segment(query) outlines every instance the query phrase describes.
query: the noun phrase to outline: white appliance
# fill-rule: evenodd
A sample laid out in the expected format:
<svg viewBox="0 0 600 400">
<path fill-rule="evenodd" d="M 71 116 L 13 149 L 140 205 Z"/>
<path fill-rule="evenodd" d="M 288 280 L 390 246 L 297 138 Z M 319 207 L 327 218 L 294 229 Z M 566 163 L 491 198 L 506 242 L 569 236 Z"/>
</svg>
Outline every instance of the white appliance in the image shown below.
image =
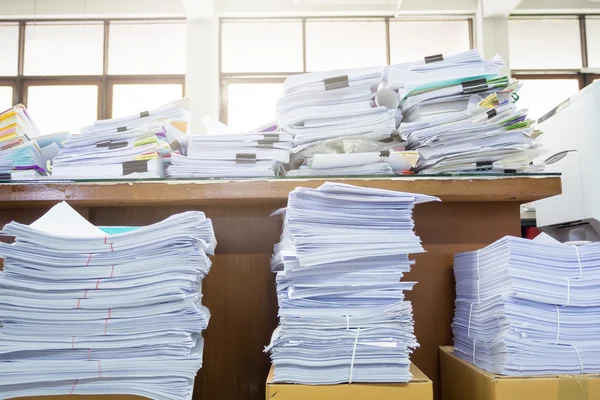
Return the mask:
<svg viewBox="0 0 600 400">
<path fill-rule="evenodd" d="M 600 81 L 596 81 L 561 104 L 538 120 L 539 127 L 544 133 L 539 140 L 554 154 L 546 168 L 546 172 L 560 172 L 562 176 L 562 194 L 536 202 L 536 211 L 537 225 L 544 231 L 562 242 L 587 240 L 592 241 L 600 241 Z"/>
</svg>

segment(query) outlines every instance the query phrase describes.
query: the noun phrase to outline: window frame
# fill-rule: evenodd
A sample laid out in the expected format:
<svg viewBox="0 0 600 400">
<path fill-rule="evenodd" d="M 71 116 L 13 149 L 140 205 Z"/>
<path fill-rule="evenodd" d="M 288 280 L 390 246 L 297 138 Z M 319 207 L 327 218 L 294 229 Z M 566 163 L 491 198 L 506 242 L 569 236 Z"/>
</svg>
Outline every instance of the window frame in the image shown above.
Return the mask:
<svg viewBox="0 0 600 400">
<path fill-rule="evenodd" d="M 0 76 L 0 86 L 13 86 L 13 104 L 23 103 L 27 108 L 27 93 L 29 86 L 50 86 L 57 85 L 61 86 L 78 85 L 98 85 L 98 119 L 108 119 L 112 117 L 112 96 L 114 84 L 139 84 L 170 83 L 181 84 L 185 94 L 185 74 L 160 74 L 138 75 L 108 75 L 108 53 L 110 26 L 111 22 L 159 23 L 164 22 L 186 22 L 185 18 L 91 18 L 89 19 L 44 19 L 43 22 L 53 23 L 76 24 L 95 22 L 102 22 L 104 31 L 103 35 L 102 74 L 98 75 L 68 75 L 54 76 L 24 75 L 25 29 L 27 23 L 42 22 L 42 20 L 26 19 L 11 20 L 7 19 L 0 19 L 0 23 L 18 23 L 19 27 L 18 50 L 18 71 L 16 76 Z"/>
<path fill-rule="evenodd" d="M 455 15 L 421 16 L 398 18 L 382 15 L 373 15 L 369 16 L 355 16 L 351 17 L 345 16 L 299 17 L 262 17 L 250 18 L 246 17 L 234 18 L 220 18 L 219 23 L 219 112 L 219 118 L 221 122 L 228 124 L 228 84 L 283 83 L 288 76 L 307 73 L 307 52 L 306 29 L 307 22 L 326 20 L 333 21 L 337 20 L 344 21 L 384 21 L 385 25 L 386 55 L 386 63 L 390 63 L 391 55 L 390 20 L 425 21 L 465 21 L 468 25 L 470 49 L 474 49 L 474 15 Z M 253 21 L 260 22 L 283 21 L 281 20 L 302 21 L 302 48 L 303 70 L 299 72 L 286 72 L 282 71 L 266 73 L 245 73 L 241 72 L 231 73 L 223 72 L 222 63 L 223 36 L 222 31 L 223 23 L 239 21 Z"/>
<path fill-rule="evenodd" d="M 600 75 L 588 72 L 588 52 L 586 28 L 586 18 L 590 14 L 517 14 L 509 16 L 509 19 L 531 20 L 532 19 L 552 19 L 575 18 L 579 19 L 580 40 L 582 63 L 581 69 L 523 69 L 517 69 L 511 70 L 511 77 L 518 79 L 572 79 L 576 78 L 579 82 L 579 89 L 581 90 L 596 79 L 600 78 Z"/>
</svg>

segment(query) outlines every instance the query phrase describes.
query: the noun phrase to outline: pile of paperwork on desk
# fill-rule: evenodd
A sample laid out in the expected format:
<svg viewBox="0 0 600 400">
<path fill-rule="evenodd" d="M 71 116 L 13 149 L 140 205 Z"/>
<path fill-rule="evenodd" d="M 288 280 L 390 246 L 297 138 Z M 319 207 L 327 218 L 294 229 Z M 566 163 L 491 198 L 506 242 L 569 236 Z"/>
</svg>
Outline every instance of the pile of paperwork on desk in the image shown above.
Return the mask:
<svg viewBox="0 0 600 400">
<path fill-rule="evenodd" d="M 203 122 L 208 132 L 208 135 L 194 135 L 189 137 L 186 156 L 180 155 L 173 155 L 172 164 L 168 169 L 168 176 L 175 178 L 267 178 L 283 175 L 289 163 L 290 152 L 292 147 L 292 136 L 279 131 L 240 133 L 234 131 L 225 125 L 209 117 L 204 117 Z"/>
<path fill-rule="evenodd" d="M 189 115 L 187 98 L 149 111 L 144 111 L 128 117 L 96 121 L 93 126 L 83 127 L 80 135 L 74 136 L 64 142 L 64 146 L 53 160 L 52 177 L 59 179 L 115 179 L 162 178 L 166 176 L 166 168 L 170 163 L 172 154 L 179 152 L 185 137 L 185 131 Z"/>
<path fill-rule="evenodd" d="M 505 63 L 499 56 L 485 61 L 476 50 L 446 56 L 438 55 L 407 63 L 380 67 L 320 72 L 291 76 L 284 82 L 284 95 L 276 104 L 282 130 L 292 135 L 294 147 L 292 152 L 289 176 L 378 175 L 390 175 L 408 171 L 429 173 L 492 172 L 526 172 L 539 171 L 542 167 L 531 162 L 542 153 L 534 140 L 540 133 L 532 127 L 533 121 L 527 118 L 527 110 L 519 110 L 515 103 L 522 83 L 498 76 Z"/>
<path fill-rule="evenodd" d="M 600 373 L 600 242 L 577 247 L 563 244 L 544 234 L 533 240 L 507 236 L 480 250 L 456 255 L 454 266 L 456 281 L 456 311 L 453 326 L 455 353 L 460 357 L 490 372 L 507 375 Z"/>
<path fill-rule="evenodd" d="M 62 141 L 67 138 L 68 134 L 58 134 L 41 136 L 37 127 L 25 107 L 20 104 L 0 113 L 0 180 L 24 180 L 37 179 L 47 175 L 47 164 L 57 153 Z"/>
<path fill-rule="evenodd" d="M 89 223 L 65 202 L 58 204 L 30 226 L 12 222 L 6 225 L 0 234 L 15 237 L 14 244 L 0 243 L 0 257 L 4 259 L 4 270 L 0 272 L 0 393 L 2 398 L 54 395 L 87 394 L 132 394 L 159 400 L 192 399 L 194 377 L 202 365 L 203 343 L 201 333 L 207 326 L 210 314 L 207 308 L 201 305 L 201 282 L 212 266 L 207 254 L 213 255 L 216 243 L 211 222 L 202 212 L 192 211 L 174 215 L 156 224 L 137 228 L 117 227 L 101 229 Z"/>
<path fill-rule="evenodd" d="M 274 367 L 274 381 L 307 384 L 335 384 L 347 382 L 408 382 L 411 377 L 409 370 L 411 352 L 418 344 L 415 337 L 411 302 L 405 301 L 404 290 L 411 290 L 415 282 L 401 282 L 402 274 L 409 271 L 413 263 L 407 254 L 423 252 L 420 240 L 413 231 L 412 209 L 416 203 L 439 200 L 429 196 L 358 187 L 328 182 L 317 189 L 297 188 L 289 194 L 287 209 L 276 212 L 284 215 L 284 227 L 280 242 L 275 245 L 271 266 L 276 275 L 280 325 L 274 332 L 268 348 Z"/>
</svg>

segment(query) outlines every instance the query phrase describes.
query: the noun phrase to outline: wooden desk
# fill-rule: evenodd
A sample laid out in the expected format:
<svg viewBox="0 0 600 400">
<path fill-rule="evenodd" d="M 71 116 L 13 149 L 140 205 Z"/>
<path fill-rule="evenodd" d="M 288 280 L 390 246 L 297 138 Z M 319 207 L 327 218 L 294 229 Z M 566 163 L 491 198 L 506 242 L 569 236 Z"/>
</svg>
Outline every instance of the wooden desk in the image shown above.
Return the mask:
<svg viewBox="0 0 600 400">
<path fill-rule="evenodd" d="M 269 265 L 273 244 L 278 241 L 281 230 L 281 219 L 268 217 L 272 211 L 285 205 L 289 191 L 298 186 L 317 187 L 325 180 L 316 180 L 127 182 L 0 184 L 0 224 L 13 220 L 25 223 L 33 221 L 58 201 L 66 200 L 96 225 L 145 225 L 159 221 L 174 213 L 195 209 L 204 211 L 213 221 L 218 243 L 212 269 L 204 284 L 204 303 L 210 308 L 212 316 L 205 337 L 204 365 L 196 381 L 195 400 L 264 400 L 265 381 L 270 367 L 269 357 L 262 352 L 277 324 L 277 305 L 273 277 Z M 555 176 L 532 177 L 424 178 L 407 177 L 372 179 L 334 179 L 350 184 L 439 196 L 443 203 L 418 205 L 415 210 L 416 231 L 422 239 L 427 253 L 416 256 L 417 263 L 405 279 L 419 282 L 407 297 L 413 301 L 416 334 L 421 347 L 414 352 L 412 360 L 434 383 L 439 393 L 438 346 L 452 344 L 451 325 L 454 307 L 453 253 L 480 248 L 505 235 L 520 235 L 519 204 L 559 194 L 561 190 L 560 178 Z"/>
</svg>

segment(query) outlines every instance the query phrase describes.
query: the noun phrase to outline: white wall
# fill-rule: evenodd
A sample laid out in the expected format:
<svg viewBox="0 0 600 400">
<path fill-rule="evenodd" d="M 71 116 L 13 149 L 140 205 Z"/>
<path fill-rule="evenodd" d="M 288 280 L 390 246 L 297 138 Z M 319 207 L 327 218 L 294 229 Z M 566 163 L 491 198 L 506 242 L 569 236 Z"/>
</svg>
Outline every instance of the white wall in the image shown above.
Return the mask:
<svg viewBox="0 0 600 400">
<path fill-rule="evenodd" d="M 515 9 L 514 14 L 541 14 L 548 13 L 555 14 L 566 13 L 585 14 L 600 13 L 600 2 L 594 2 L 587 0 L 522 0 L 521 4 Z"/>
<path fill-rule="evenodd" d="M 216 0 L 217 13 L 222 17 L 269 16 L 350 16 L 393 15 L 396 10 L 396 1 L 372 1 L 366 5 L 333 5 L 327 0 L 322 1 L 320 5 L 318 0 L 304 0 L 309 4 L 298 4 L 293 0 Z M 474 13 L 476 6 L 476 0 L 403 0 L 400 11 L 404 14 L 457 14 Z M 352 0 L 346 3 L 351 4 Z"/>
<path fill-rule="evenodd" d="M 6 19 L 19 18 L 115 18 L 171 17 L 185 17 L 185 11 L 180 0 L 0 0 L 0 18 Z"/>
<path fill-rule="evenodd" d="M 199 134 L 204 133 L 204 128 L 199 120 L 206 114 L 218 120 L 219 115 L 219 78 L 218 47 L 219 43 L 218 36 L 219 29 L 218 19 L 209 19 L 191 20 L 187 22 L 187 52 L 186 95 L 191 99 L 191 113 L 192 117 L 190 133 Z"/>
</svg>

